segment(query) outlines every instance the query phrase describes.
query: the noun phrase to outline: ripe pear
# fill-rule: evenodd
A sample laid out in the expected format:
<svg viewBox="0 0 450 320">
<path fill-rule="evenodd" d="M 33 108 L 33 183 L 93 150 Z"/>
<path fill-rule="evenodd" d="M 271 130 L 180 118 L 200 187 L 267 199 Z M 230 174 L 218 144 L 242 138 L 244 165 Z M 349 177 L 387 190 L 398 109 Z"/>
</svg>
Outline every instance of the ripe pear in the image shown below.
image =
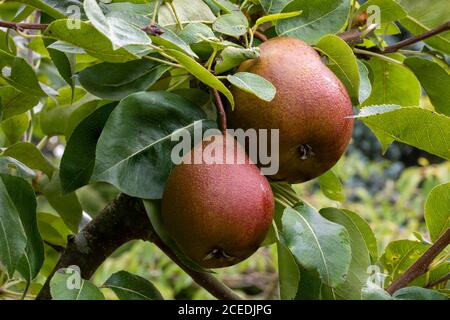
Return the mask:
<svg viewBox="0 0 450 320">
<path fill-rule="evenodd" d="M 269 81 L 276 87 L 277 93 L 272 101 L 267 102 L 237 88 L 233 88 L 236 105 L 235 110 L 227 112 L 232 127 L 245 129 L 279 129 L 280 140 L 279 145 L 279 172 L 270 177 L 274 180 L 283 180 L 292 183 L 304 182 L 319 176 L 331 168 L 340 158 L 346 149 L 352 136 L 353 122 L 351 101 L 345 87 L 329 68 L 323 63 L 320 56 L 311 46 L 300 40 L 288 37 L 276 37 L 260 45 L 261 54 L 259 58 L 245 61 L 240 67 L 239 71 L 253 73 L 261 76 Z"/>
<path fill-rule="evenodd" d="M 166 184 L 162 200 L 162 217 L 163 223 L 168 233 L 176 243 L 183 253 L 199 265 L 206 268 L 217 268 L 231 266 L 247 258 L 257 250 L 264 239 L 272 223 L 274 204 L 273 194 L 268 181 L 260 172 L 259 168 L 249 160 L 243 147 L 228 135 L 226 140 L 222 135 L 215 135 L 210 140 L 199 145 L 183 158 L 191 160 L 191 164 L 185 162 L 176 166 L 171 173 Z M 192 163 L 195 159 L 194 154 L 201 155 L 199 164 Z"/>
</svg>

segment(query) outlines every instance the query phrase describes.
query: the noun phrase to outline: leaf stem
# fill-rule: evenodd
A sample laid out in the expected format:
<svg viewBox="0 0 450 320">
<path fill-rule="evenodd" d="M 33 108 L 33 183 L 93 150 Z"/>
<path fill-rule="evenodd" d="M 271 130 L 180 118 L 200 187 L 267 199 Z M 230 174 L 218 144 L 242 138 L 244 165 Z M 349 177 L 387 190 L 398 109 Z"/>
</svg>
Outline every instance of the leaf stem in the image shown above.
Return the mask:
<svg viewBox="0 0 450 320">
<path fill-rule="evenodd" d="M 394 59 L 375 52 L 364 50 L 357 48 L 353 48 L 353 51 L 356 53 L 362 54 L 364 55 L 373 56 L 385 61 L 388 62 L 400 65 L 404 65 L 401 62 Z"/>
<path fill-rule="evenodd" d="M 178 26 L 181 29 L 179 30 L 183 30 L 183 26 L 180 20 L 177 12 L 175 7 L 173 3 L 173 1 L 168 1 L 169 5 L 170 6 L 172 10 L 176 21 Z"/>
<path fill-rule="evenodd" d="M 155 24 L 156 22 L 157 17 L 158 13 L 161 0 L 156 0 L 155 2 L 155 6 L 153 12 L 152 20 L 152 24 Z"/>
<path fill-rule="evenodd" d="M 145 59 L 151 60 L 175 67 L 180 68 L 185 68 L 182 65 L 165 60 L 150 56 L 144 56 Z"/>
<path fill-rule="evenodd" d="M 49 140 L 49 138 L 47 135 L 43 137 L 39 142 L 36 147 L 37 147 L 37 149 L 41 151 L 47 144 Z"/>
</svg>

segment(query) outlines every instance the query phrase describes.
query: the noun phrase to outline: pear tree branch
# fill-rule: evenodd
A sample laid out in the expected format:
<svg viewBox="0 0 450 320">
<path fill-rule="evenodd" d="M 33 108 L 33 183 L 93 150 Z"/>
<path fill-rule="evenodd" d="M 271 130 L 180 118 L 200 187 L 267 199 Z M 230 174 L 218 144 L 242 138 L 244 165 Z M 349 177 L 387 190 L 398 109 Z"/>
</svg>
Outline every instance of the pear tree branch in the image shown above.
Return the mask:
<svg viewBox="0 0 450 320">
<path fill-rule="evenodd" d="M 433 29 L 419 35 L 408 38 L 393 45 L 387 47 L 383 50 L 381 52 L 385 54 L 397 52 L 399 50 L 407 46 L 414 44 L 432 37 L 439 34 L 450 30 L 450 21 L 447 21 L 447 22 Z"/>
<path fill-rule="evenodd" d="M 80 268 L 82 278 L 89 279 L 105 260 L 120 246 L 132 240 L 146 240 L 152 242 L 185 271 L 199 285 L 205 289 L 218 299 L 227 300 L 237 300 L 241 298 L 211 274 L 194 271 L 183 264 L 167 245 L 161 240 L 154 230 L 140 200 L 121 194 L 113 201 L 93 220 L 77 234 L 69 237 L 67 246 L 62 253 L 56 266 L 38 295 L 37 300 L 51 300 L 50 287 L 50 281 L 55 272 L 60 269 L 75 265 Z"/>
<path fill-rule="evenodd" d="M 415 279 L 427 272 L 430 265 L 433 261 L 450 243 L 450 228 L 448 228 L 445 233 L 441 235 L 431 247 L 412 265 L 407 269 L 403 275 L 387 287 L 386 291 L 392 294 L 398 290 L 405 287 Z"/>
<path fill-rule="evenodd" d="M 0 21 L 0 27 L 16 30 L 20 31 L 29 30 L 42 30 L 42 31 L 46 30 L 49 26 L 49 24 L 35 23 L 21 23 L 5 21 Z M 147 33 L 152 35 L 157 36 L 161 35 L 164 32 L 155 24 L 153 23 L 143 27 L 141 30 Z"/>
</svg>

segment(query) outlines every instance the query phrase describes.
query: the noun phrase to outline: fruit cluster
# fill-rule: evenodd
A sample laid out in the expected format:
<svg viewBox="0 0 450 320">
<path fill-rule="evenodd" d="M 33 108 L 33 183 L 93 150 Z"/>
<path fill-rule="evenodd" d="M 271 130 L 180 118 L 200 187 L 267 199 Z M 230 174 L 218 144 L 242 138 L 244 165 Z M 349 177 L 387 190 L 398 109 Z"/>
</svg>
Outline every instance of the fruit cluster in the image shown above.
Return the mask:
<svg viewBox="0 0 450 320">
<path fill-rule="evenodd" d="M 351 100 L 343 84 L 322 61 L 320 55 L 311 47 L 300 40 L 287 37 L 277 37 L 260 45 L 261 54 L 259 58 L 245 61 L 238 71 L 254 73 L 270 81 L 277 89 L 276 97 L 270 102 L 264 101 L 249 93 L 238 89 L 233 90 L 237 109 L 227 112 L 231 127 L 245 129 L 279 129 L 279 171 L 269 179 L 294 183 L 307 181 L 319 176 L 334 166 L 346 149 L 352 136 L 353 125 Z M 267 178 L 260 174 L 260 169 L 247 156 L 242 146 L 231 141 L 233 153 L 236 157 L 243 156 L 246 160 L 244 164 L 225 161 L 221 164 L 209 164 L 208 160 L 200 164 L 181 164 L 175 167 L 167 182 L 162 201 L 162 217 L 167 230 L 184 254 L 203 267 L 213 268 L 233 265 L 247 258 L 257 250 L 271 226 L 274 209 L 274 197 Z M 208 147 L 221 148 L 230 147 L 230 139 L 217 135 L 211 142 L 206 142 L 194 148 L 187 157 Z"/>
</svg>

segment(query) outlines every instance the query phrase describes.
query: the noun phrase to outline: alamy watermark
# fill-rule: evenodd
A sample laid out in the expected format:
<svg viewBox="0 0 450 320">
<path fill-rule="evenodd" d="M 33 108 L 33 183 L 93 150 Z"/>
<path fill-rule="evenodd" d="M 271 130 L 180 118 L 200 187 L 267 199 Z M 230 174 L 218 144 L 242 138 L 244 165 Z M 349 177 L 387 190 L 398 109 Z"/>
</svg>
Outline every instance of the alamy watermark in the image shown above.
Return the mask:
<svg viewBox="0 0 450 320">
<path fill-rule="evenodd" d="M 171 135 L 171 140 L 178 143 L 172 148 L 171 157 L 172 162 L 176 165 L 183 163 L 186 164 L 244 164 L 248 162 L 244 152 L 236 154 L 236 143 L 239 143 L 242 148 L 247 151 L 247 155 L 253 163 L 259 163 L 262 175 L 273 175 L 277 173 L 279 169 L 279 129 L 250 129 L 246 130 L 240 129 L 228 129 L 222 144 L 212 143 L 207 144 L 202 148 L 195 148 L 195 152 L 190 154 L 192 143 L 196 146 L 203 142 L 211 142 L 218 137 L 222 137 L 222 132 L 217 129 L 208 129 L 204 130 L 202 121 L 198 121 L 193 123 L 189 128 L 183 128 L 176 131 Z"/>
</svg>

